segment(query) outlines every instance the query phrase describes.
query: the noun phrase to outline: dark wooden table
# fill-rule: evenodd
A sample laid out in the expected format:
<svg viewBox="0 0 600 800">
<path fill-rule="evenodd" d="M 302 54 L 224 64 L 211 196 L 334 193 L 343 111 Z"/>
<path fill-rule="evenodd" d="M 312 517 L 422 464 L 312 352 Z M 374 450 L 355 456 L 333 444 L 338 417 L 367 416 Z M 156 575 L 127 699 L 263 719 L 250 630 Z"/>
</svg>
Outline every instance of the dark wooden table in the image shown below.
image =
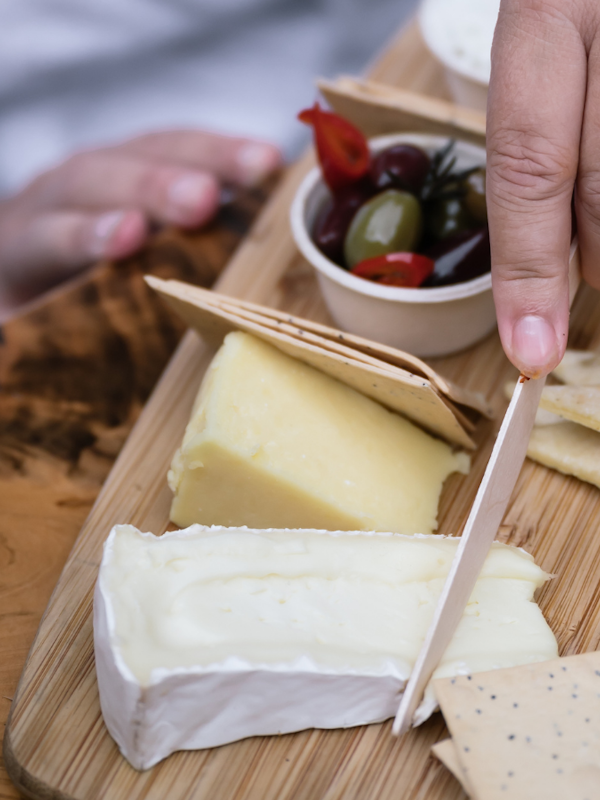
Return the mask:
<svg viewBox="0 0 600 800">
<path fill-rule="evenodd" d="M 13 696 L 30 644 L 71 547 L 121 447 L 185 329 L 182 324 L 143 282 L 145 272 L 210 287 L 249 227 L 277 179 L 257 189 L 238 193 L 234 201 L 222 209 L 212 225 L 200 232 L 182 234 L 170 229 L 157 233 L 142 253 L 119 264 L 101 263 L 75 281 L 40 299 L 34 308 L 4 324 L 0 331 L 0 719 L 4 728 Z M 20 797 L 0 761 L 0 799 Z"/>
</svg>

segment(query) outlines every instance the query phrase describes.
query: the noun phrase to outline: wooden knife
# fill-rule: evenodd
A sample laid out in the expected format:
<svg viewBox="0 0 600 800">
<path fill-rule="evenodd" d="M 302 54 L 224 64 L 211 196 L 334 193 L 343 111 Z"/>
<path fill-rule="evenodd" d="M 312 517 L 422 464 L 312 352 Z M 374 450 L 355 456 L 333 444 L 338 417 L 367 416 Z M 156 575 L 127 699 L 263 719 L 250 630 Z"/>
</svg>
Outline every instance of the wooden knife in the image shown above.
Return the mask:
<svg viewBox="0 0 600 800">
<path fill-rule="evenodd" d="M 498 530 L 524 461 L 538 405 L 545 382 L 543 378 L 534 380 L 520 379 L 516 386 L 493 449 L 435 611 L 434 616 L 404 692 L 392 729 L 394 735 L 401 735 L 411 727 L 415 712 L 423 696 L 425 689 L 454 634 Z M 571 305 L 579 284 L 579 249 L 575 239 L 570 252 L 570 301 Z"/>
</svg>

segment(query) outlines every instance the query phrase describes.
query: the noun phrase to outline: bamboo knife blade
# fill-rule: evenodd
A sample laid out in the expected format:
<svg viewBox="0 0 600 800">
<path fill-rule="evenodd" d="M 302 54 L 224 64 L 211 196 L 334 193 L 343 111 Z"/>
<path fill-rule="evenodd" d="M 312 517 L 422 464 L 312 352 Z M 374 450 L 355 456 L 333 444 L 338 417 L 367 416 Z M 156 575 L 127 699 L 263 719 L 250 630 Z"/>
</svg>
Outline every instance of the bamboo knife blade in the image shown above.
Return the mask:
<svg viewBox="0 0 600 800">
<path fill-rule="evenodd" d="M 450 642 L 467 604 L 487 555 L 497 533 L 524 461 L 538 405 L 545 382 L 543 378 L 535 380 L 520 380 L 516 386 L 466 524 L 454 559 L 436 608 L 432 622 L 404 692 L 392 729 L 393 734 L 400 735 L 411 727 L 414 715 L 429 681 Z M 571 247 L 570 266 L 570 299 L 572 303 L 579 281 L 579 251 L 575 241 Z"/>
<path fill-rule="evenodd" d="M 427 684 L 444 653 L 461 618 L 489 550 L 500 525 L 524 460 L 545 378 L 517 383 L 462 536 L 431 625 L 407 685 L 392 730 L 397 736 L 408 730 Z"/>
</svg>

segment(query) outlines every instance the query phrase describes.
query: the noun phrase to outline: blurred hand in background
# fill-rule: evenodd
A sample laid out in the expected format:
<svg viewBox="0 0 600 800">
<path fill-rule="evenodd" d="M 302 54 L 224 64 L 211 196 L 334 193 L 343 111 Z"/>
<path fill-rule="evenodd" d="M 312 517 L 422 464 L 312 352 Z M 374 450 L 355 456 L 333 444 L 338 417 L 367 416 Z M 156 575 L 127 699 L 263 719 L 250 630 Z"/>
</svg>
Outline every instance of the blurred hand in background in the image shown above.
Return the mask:
<svg viewBox="0 0 600 800">
<path fill-rule="evenodd" d="M 122 258 L 138 250 L 145 243 L 151 222 L 171 224 L 184 228 L 198 227 L 209 221 L 218 209 L 222 183 L 248 187 L 262 180 L 282 162 L 280 152 L 274 145 L 250 139 L 228 137 L 194 130 L 180 130 L 143 135 L 116 146 L 80 152 L 52 169 L 41 174 L 15 195 L 0 202 L 0 297 L 5 307 L 18 306 L 100 258 Z"/>
<path fill-rule="evenodd" d="M 312 104 L 315 77 L 359 72 L 414 9 L 418 0 L 231 0 L 4 0 L 0 33 L 0 305 L 14 307 L 101 257 L 117 258 L 132 253 L 144 242 L 150 221 L 194 228 L 208 221 L 218 206 L 220 182 L 248 186 L 281 163 L 278 149 L 290 160 L 307 144 L 307 131 L 296 119 L 297 110 Z M 227 136 L 204 133 L 207 129 Z"/>
</svg>

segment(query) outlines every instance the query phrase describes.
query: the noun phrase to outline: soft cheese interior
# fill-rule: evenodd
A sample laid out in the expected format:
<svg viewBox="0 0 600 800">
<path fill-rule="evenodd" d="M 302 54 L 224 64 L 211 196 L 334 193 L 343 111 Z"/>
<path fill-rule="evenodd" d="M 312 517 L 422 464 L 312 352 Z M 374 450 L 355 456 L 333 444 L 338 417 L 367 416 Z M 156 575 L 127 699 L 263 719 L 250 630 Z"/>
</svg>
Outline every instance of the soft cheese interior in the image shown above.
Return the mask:
<svg viewBox="0 0 600 800">
<path fill-rule="evenodd" d="M 156 537 L 124 524 L 114 528 L 106 544 L 94 601 L 94 640 L 101 706 L 109 730 L 132 765 L 145 769 L 175 750 L 215 746 L 248 736 L 283 733 L 311 727 L 335 728 L 381 721 L 393 715 L 428 626 L 459 540 L 431 535 L 407 536 L 381 533 L 209 528 L 197 525 Z M 436 677 L 498 668 L 549 659 L 557 656 L 556 641 L 532 596 L 548 577 L 527 553 L 516 548 L 494 544 L 455 635 L 437 671 Z M 430 687 L 417 717 L 422 722 L 437 706 Z"/>
<path fill-rule="evenodd" d="M 344 530 L 369 530 L 429 533 L 437 527 L 437 506 L 443 482 L 452 471 L 468 471 L 469 460 L 465 453 L 453 453 L 449 446 L 342 383 L 282 353 L 274 347 L 245 333 L 229 333 L 206 374 L 182 443 L 173 460 L 168 480 L 174 495 L 170 518 L 182 528 L 193 523 Z"/>
<path fill-rule="evenodd" d="M 115 639 L 128 667 L 143 686 L 152 682 L 154 670 L 215 665 L 233 656 L 253 664 L 290 664 L 306 656 L 320 667 L 384 674 L 392 661 L 400 674 L 407 676 L 416 657 L 457 545 L 457 539 L 426 536 L 339 534 L 302 530 L 205 529 L 199 526 L 160 537 L 141 535 L 131 526 L 118 526 L 111 545 L 113 554 L 102 577 L 115 614 Z M 548 578 L 525 551 L 496 543 L 491 551 L 456 634 L 437 672 L 441 674 L 472 669 L 480 670 L 555 657 L 556 641 L 533 598 L 534 591 Z"/>
</svg>

